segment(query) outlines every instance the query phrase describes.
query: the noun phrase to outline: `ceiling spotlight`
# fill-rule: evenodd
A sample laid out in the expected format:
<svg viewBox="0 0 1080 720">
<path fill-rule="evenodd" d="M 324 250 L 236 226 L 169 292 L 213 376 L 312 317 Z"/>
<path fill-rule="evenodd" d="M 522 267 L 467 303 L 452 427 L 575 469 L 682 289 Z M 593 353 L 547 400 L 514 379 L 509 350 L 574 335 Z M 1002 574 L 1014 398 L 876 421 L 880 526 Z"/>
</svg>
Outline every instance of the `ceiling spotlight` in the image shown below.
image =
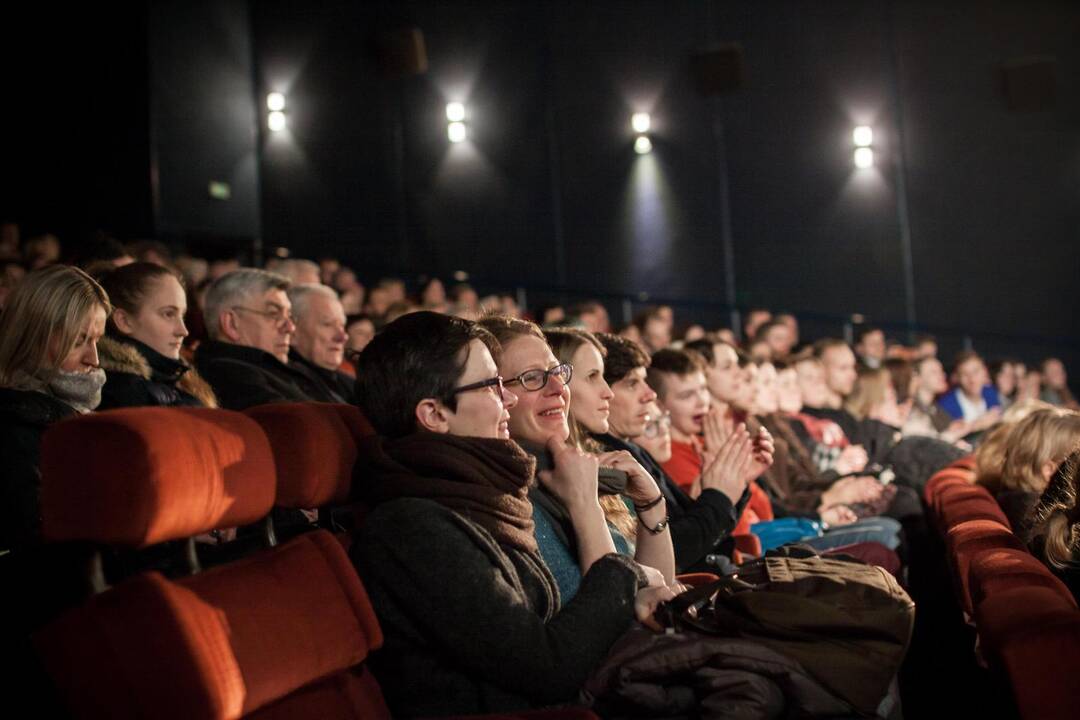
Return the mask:
<svg viewBox="0 0 1080 720">
<path fill-rule="evenodd" d="M 854 153 L 854 163 L 857 168 L 862 169 L 866 169 L 872 167 L 874 163 L 874 154 L 872 149 L 868 147 L 858 147 Z"/>
<path fill-rule="evenodd" d="M 446 116 L 448 121 L 453 122 L 462 122 L 465 118 L 465 109 L 462 103 L 453 102 L 446 105 Z"/>
<path fill-rule="evenodd" d="M 649 153 L 652 149 L 652 144 L 650 140 L 647 136 L 642 135 L 635 140 L 634 149 L 637 154 L 642 155 Z"/>
<path fill-rule="evenodd" d="M 867 126 L 858 126 L 854 128 L 853 135 L 854 144 L 859 147 L 869 147 L 873 142 L 873 132 L 871 127 Z"/>
<path fill-rule="evenodd" d="M 284 113 L 280 111 L 271 111 L 268 116 L 268 126 L 271 131 L 276 132 L 280 132 L 286 129 L 286 117 Z"/>
<path fill-rule="evenodd" d="M 281 111 L 285 109 L 285 98 L 283 94 L 278 92 L 272 92 L 267 95 L 267 108 L 271 111 Z"/>
<path fill-rule="evenodd" d="M 450 122 L 447 127 L 448 140 L 453 143 L 460 143 L 466 139 L 466 127 L 464 123 L 460 122 Z"/>
<path fill-rule="evenodd" d="M 636 113 L 632 115 L 631 122 L 633 130 L 637 133 L 645 133 L 650 129 L 651 123 L 651 119 L 649 113 Z"/>
</svg>

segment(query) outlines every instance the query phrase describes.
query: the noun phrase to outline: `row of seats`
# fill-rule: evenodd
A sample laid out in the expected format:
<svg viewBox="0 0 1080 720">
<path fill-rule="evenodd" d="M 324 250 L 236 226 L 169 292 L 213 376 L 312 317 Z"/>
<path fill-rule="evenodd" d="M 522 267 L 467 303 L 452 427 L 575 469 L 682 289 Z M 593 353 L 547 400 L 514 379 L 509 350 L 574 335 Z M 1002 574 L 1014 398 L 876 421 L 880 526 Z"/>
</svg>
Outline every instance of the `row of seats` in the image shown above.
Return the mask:
<svg viewBox="0 0 1080 720">
<path fill-rule="evenodd" d="M 1080 703 L 1080 685 L 1075 681 L 1080 671 L 1080 609 L 1064 584 L 1030 553 L 1014 533 L 998 504 L 986 489 L 974 484 L 974 460 L 969 456 L 935 474 L 925 486 L 925 500 L 944 543 L 958 601 L 967 618 L 974 622 L 982 654 L 994 673 L 1007 678 L 1021 717 L 1042 720 L 1073 718 Z"/>
<path fill-rule="evenodd" d="M 75 717 L 232 718 L 387 718 L 391 716 L 365 660 L 382 645 L 382 634 L 371 603 L 346 553 L 347 535 L 314 528 L 278 545 L 269 531 L 266 547 L 202 571 L 194 557 L 192 574 L 171 578 L 157 571 L 144 571 L 108 587 L 99 565 L 90 569 L 99 591 L 34 633 L 34 645 L 54 684 Z M 135 551 L 166 542 L 185 542 L 190 555 L 196 555 L 193 537 L 216 529 L 264 522 L 273 508 L 327 508 L 347 502 L 359 438 L 372 430 L 355 407 L 309 403 L 257 407 L 245 413 L 204 409 L 135 408 L 98 413 L 58 423 L 44 435 L 42 450 L 43 535 L 49 543 L 76 543 Z M 496 717 L 562 719 L 595 718 L 589 711 L 570 709 Z"/>
</svg>

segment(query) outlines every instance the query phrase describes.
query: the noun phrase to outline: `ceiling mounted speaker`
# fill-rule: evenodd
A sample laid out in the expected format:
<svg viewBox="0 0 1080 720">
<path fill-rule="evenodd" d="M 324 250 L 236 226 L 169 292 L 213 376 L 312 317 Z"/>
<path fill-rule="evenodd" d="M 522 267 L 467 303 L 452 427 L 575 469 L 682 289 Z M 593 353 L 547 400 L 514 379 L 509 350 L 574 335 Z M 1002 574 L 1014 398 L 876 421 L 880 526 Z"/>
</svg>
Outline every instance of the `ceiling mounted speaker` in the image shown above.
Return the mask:
<svg viewBox="0 0 1080 720">
<path fill-rule="evenodd" d="M 1055 108 L 1057 98 L 1056 85 L 1057 63 L 1056 59 L 1048 56 L 1038 56 L 1018 59 L 1002 64 L 1000 68 L 1001 86 L 1006 105 L 1011 111 L 1024 112 L 1046 111 Z"/>
<path fill-rule="evenodd" d="M 379 64 L 384 74 L 391 77 L 405 77 L 424 74 L 428 68 L 428 61 L 423 33 L 418 27 L 407 27 L 382 32 L 378 35 L 377 44 Z"/>
<path fill-rule="evenodd" d="M 734 43 L 725 43 L 712 46 L 691 56 L 691 70 L 700 93 L 706 96 L 722 95 L 741 89 L 743 82 L 743 53 L 741 45 Z"/>
</svg>

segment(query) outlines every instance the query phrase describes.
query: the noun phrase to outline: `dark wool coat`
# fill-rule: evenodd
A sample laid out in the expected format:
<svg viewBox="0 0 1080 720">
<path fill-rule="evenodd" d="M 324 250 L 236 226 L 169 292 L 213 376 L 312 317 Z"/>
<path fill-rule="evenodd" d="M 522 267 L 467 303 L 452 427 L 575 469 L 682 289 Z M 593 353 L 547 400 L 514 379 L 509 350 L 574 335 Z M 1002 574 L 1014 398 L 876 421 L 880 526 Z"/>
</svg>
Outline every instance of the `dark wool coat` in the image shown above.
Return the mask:
<svg viewBox="0 0 1080 720">
<path fill-rule="evenodd" d="M 317 395 L 314 399 L 323 402 L 342 403 L 349 404 L 353 403 L 355 394 L 355 380 L 343 373 L 318 366 L 304 358 L 294 348 L 289 351 L 290 367 L 304 372 L 310 379 Z"/>
<path fill-rule="evenodd" d="M 57 421 L 77 415 L 76 411 L 63 402 L 43 393 L 0 388 L 0 489 L 0 550 L 20 548 L 36 544 L 40 533 L 40 490 L 41 480 L 39 467 L 41 439 L 46 429 Z"/>
<path fill-rule="evenodd" d="M 374 606 L 385 636 L 384 647 L 372 655 L 371 664 L 395 717 L 502 712 L 575 701 L 582 683 L 634 620 L 633 601 L 641 579 L 631 559 L 612 553 L 595 562 L 584 576 L 577 596 L 561 607 L 554 581 L 538 555 L 496 540 L 481 524 L 433 499 L 406 497 L 386 501 L 373 510 L 356 534 L 350 553 Z M 358 484 L 379 483 L 378 470 L 361 457 L 357 464 Z M 437 460 L 430 452 L 421 460 L 427 478 Z M 399 466 L 388 479 L 401 476 Z M 461 476 L 447 472 L 450 481 Z"/>
<path fill-rule="evenodd" d="M 300 402 L 317 400 L 317 391 L 311 378 L 304 372 L 283 363 L 272 354 L 256 348 L 209 340 L 199 345 L 195 355 L 196 368 L 211 386 L 218 398 L 220 406 L 227 409 L 240 410 L 257 405 L 280 402 Z"/>
<path fill-rule="evenodd" d="M 114 338 L 106 336 L 98 342 L 98 350 L 101 367 L 106 370 L 107 378 L 98 410 L 147 406 L 216 407 L 216 399 L 212 390 L 193 368 L 180 361 L 163 356 L 144 344 L 129 338 Z"/>
</svg>

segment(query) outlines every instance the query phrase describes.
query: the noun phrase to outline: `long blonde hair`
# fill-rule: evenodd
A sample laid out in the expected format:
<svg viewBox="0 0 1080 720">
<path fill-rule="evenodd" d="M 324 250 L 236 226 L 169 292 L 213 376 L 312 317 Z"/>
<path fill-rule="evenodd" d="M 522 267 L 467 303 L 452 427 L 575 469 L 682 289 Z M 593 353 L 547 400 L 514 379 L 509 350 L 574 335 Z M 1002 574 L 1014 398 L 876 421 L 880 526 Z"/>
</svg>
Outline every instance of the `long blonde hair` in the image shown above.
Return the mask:
<svg viewBox="0 0 1080 720">
<path fill-rule="evenodd" d="M 1075 562 L 1075 552 L 1080 546 L 1080 508 L 1077 484 L 1080 480 L 1080 451 L 1074 451 L 1070 457 L 1058 468 L 1032 512 L 1032 538 L 1043 536 L 1043 553 L 1045 561 L 1056 568 L 1062 569 Z"/>
<path fill-rule="evenodd" d="M 1059 409 L 1036 411 L 1016 425 L 1007 440 L 1001 479 L 1001 489 L 1042 493 L 1048 484 L 1042 470 L 1045 463 L 1052 462 L 1057 466 L 1080 444 L 1080 413 Z"/>
<path fill-rule="evenodd" d="M 580 347 L 589 344 L 596 348 L 603 359 L 607 357 L 607 349 L 590 333 L 580 328 L 565 327 L 543 330 L 545 338 L 556 358 L 561 362 L 570 363 L 574 355 Z M 600 494 L 599 501 L 608 522 L 612 525 L 626 538 L 632 542 L 636 539 L 636 524 L 621 496 Z M 574 416 L 571 408 L 568 418 L 570 431 L 569 442 L 585 452 L 597 454 L 603 451 L 600 445 L 590 437 L 588 432 Z"/>
<path fill-rule="evenodd" d="M 859 368 L 857 382 L 853 391 L 844 403 L 844 407 L 851 415 L 861 420 L 870 417 L 885 404 L 888 394 L 888 390 L 892 383 L 891 375 L 887 369 L 883 367 L 874 369 L 864 368 Z"/>
<path fill-rule="evenodd" d="M 1039 400 L 1027 399 L 1015 403 L 1005 411 L 999 424 L 985 434 L 975 452 L 975 482 L 987 488 L 995 495 L 1000 489 L 1001 477 L 1010 435 L 1017 424 L 1034 413 L 1046 410 L 1053 410 L 1054 406 Z"/>
<path fill-rule="evenodd" d="M 73 266 L 54 265 L 30 272 L 9 299 L 0 316 L 0 387 L 10 387 L 20 372 L 32 375 L 44 370 L 56 373 L 59 364 L 73 348 L 90 312 L 96 307 L 102 307 L 108 315 L 111 311 L 108 296 L 99 284 L 83 271 Z"/>
</svg>

